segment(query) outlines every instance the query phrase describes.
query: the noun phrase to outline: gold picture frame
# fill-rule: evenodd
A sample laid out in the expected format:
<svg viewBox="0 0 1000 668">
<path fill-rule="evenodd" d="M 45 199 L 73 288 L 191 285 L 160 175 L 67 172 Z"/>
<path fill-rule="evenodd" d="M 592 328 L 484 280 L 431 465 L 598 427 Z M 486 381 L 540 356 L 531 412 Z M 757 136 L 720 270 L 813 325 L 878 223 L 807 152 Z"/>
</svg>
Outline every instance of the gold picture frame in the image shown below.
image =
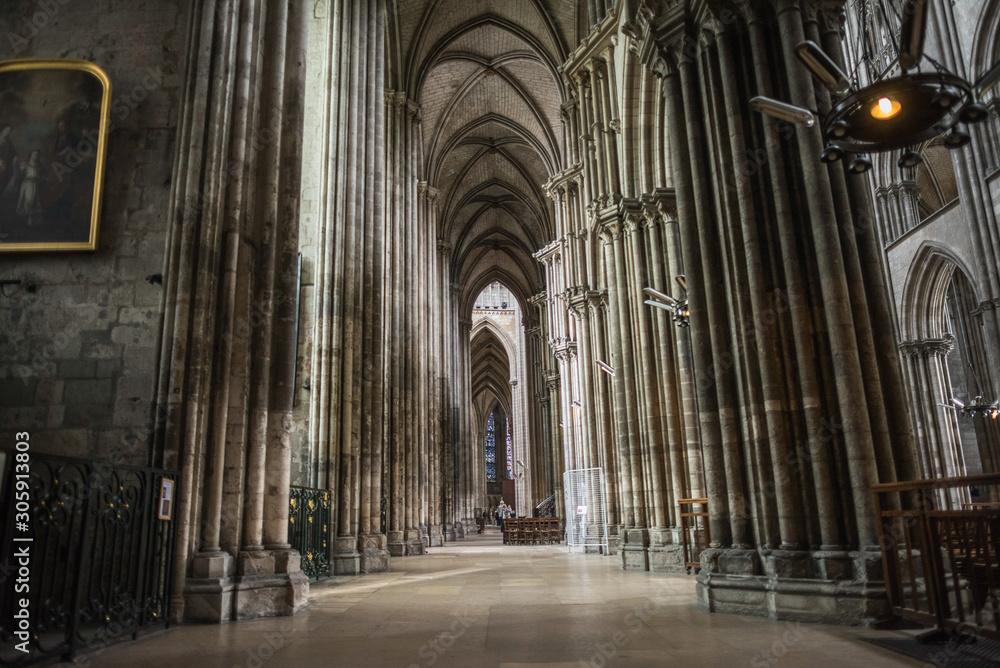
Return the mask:
<svg viewBox="0 0 1000 668">
<path fill-rule="evenodd" d="M 0 252 L 93 251 L 97 249 L 109 128 L 112 87 L 109 78 L 101 68 L 91 62 L 70 60 L 17 60 L 0 62 Z"/>
</svg>

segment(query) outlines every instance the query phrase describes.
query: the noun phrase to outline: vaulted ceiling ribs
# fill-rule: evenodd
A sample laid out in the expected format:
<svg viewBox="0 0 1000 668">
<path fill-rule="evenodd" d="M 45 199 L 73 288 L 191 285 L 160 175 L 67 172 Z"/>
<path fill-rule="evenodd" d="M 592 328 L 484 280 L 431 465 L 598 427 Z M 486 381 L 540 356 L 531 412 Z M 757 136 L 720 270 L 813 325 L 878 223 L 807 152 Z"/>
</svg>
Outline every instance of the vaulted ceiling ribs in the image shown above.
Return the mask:
<svg viewBox="0 0 1000 668">
<path fill-rule="evenodd" d="M 522 303 L 543 285 L 541 268 L 531 255 L 553 239 L 553 207 L 541 185 L 564 167 L 564 135 L 560 115 L 564 92 L 556 67 L 566 59 L 580 9 L 574 0 L 397 0 L 390 35 L 399 40 L 395 51 L 407 67 L 398 69 L 398 77 L 421 108 L 423 178 L 439 191 L 438 238 L 452 244 L 452 280 L 464 286 L 463 303 L 470 305 L 483 286 L 494 280 L 502 280 Z"/>
</svg>

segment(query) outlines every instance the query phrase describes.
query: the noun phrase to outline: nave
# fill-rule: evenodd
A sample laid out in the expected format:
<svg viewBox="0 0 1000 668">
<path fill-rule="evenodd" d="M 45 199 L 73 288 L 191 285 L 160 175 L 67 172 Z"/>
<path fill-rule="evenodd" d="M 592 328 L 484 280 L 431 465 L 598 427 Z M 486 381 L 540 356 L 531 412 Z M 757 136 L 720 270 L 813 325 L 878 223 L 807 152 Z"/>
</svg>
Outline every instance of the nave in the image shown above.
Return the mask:
<svg viewBox="0 0 1000 668">
<path fill-rule="evenodd" d="M 777 621 L 739 615 L 713 614 L 696 607 L 693 577 L 621 571 L 614 561 L 597 555 L 570 554 L 566 546 L 503 546 L 499 528 L 490 526 L 484 535 L 469 534 L 464 541 L 429 550 L 426 555 L 393 561 L 393 571 L 361 576 L 336 576 L 311 586 L 308 610 L 294 617 L 265 619 L 234 624 L 181 626 L 143 641 L 109 648 L 91 664 L 100 668 L 129 668 L 146 665 L 173 665 L 197 668 L 240 666 L 247 668 L 333 666 L 340 668 L 370 666 L 578 667 L 589 666 L 778 666 L 782 668 L 852 666 L 907 667 L 922 664 L 868 644 L 863 638 L 904 636 L 899 632 Z"/>
</svg>

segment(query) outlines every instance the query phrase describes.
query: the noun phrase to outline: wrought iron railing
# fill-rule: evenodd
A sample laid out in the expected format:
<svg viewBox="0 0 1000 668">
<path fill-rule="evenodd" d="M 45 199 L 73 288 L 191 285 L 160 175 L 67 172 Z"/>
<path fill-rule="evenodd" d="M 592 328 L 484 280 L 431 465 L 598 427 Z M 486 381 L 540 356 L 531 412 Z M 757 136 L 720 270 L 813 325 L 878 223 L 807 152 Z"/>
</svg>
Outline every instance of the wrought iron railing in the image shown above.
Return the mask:
<svg viewBox="0 0 1000 668">
<path fill-rule="evenodd" d="M 290 490 L 289 511 L 289 542 L 301 555 L 302 569 L 308 578 L 315 580 L 330 576 L 330 560 L 329 539 L 331 519 L 331 493 L 327 490 L 291 486 Z"/>
<path fill-rule="evenodd" d="M 683 550 L 687 569 L 701 570 L 700 560 L 701 552 L 709 546 L 711 539 L 709 524 L 708 499 L 704 498 L 678 499 Z M 696 511 L 694 506 L 700 506 L 700 510 Z"/>
<path fill-rule="evenodd" d="M 999 639 L 1000 596 L 1000 511 L 990 499 L 995 499 L 1000 488 L 1000 474 L 962 477 L 875 485 L 874 490 L 888 599 L 896 616 L 933 626 L 941 633 L 961 632 Z M 955 503 L 954 499 L 971 498 L 975 489 L 985 498 L 969 503 Z M 952 506 L 965 506 L 960 511 Z"/>
<path fill-rule="evenodd" d="M 160 504 L 163 479 L 177 483 L 176 473 L 155 469 L 113 465 L 104 462 L 45 456 L 31 453 L 27 503 L 30 515 L 27 533 L 21 523 L 24 499 L 15 500 L 15 471 L 12 453 L 4 451 L 0 471 L 3 484 L 0 499 L 0 515 L 3 519 L 0 553 L 0 666 L 25 666 L 59 657 L 71 661 L 77 653 L 129 637 L 135 639 L 141 630 L 169 626 L 170 594 L 174 549 L 174 522 L 158 517 L 168 507 Z M 30 556 L 26 593 L 19 569 L 26 545 Z M 20 600 L 28 598 L 28 622 L 22 625 L 14 619 L 15 612 L 22 615 Z M 26 625 L 29 635 L 26 646 L 22 634 Z M 171 487 L 172 499 L 176 498 L 177 487 Z"/>
</svg>

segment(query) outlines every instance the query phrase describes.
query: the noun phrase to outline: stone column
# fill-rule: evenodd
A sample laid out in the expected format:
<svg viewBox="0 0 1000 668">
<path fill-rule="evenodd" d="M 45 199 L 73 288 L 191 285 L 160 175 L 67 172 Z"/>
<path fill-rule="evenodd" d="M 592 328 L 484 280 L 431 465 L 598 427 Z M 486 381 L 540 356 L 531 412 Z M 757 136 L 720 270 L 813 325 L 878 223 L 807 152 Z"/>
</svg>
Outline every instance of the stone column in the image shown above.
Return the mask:
<svg viewBox="0 0 1000 668">
<path fill-rule="evenodd" d="M 290 378 L 295 362 L 295 343 L 289 337 L 295 306 L 298 231 L 297 227 L 303 114 L 306 14 L 282 2 L 264 2 L 252 8 L 207 0 L 198 4 L 190 42 L 188 78 L 177 144 L 166 263 L 164 329 L 157 392 L 167 418 L 153 449 L 163 452 L 166 467 L 181 469 L 176 512 L 177 544 L 172 595 L 175 620 L 214 621 L 293 614 L 307 606 L 308 584 L 299 567 L 299 556 L 287 543 L 291 395 Z M 253 137 L 260 139 L 261 151 L 247 151 Z M 265 462 L 274 466 L 265 488 Z"/>
<path fill-rule="evenodd" d="M 967 475 L 961 444 L 956 411 L 942 408 L 937 404 L 953 396 L 946 359 L 954 344 L 952 337 L 939 339 L 925 339 L 902 342 L 899 347 L 903 357 L 907 383 L 909 387 L 917 438 L 921 446 L 918 450 L 922 471 L 924 478 L 941 478 Z M 969 499 L 958 495 L 944 500 L 947 507 L 960 508 L 960 503 Z"/>
</svg>

